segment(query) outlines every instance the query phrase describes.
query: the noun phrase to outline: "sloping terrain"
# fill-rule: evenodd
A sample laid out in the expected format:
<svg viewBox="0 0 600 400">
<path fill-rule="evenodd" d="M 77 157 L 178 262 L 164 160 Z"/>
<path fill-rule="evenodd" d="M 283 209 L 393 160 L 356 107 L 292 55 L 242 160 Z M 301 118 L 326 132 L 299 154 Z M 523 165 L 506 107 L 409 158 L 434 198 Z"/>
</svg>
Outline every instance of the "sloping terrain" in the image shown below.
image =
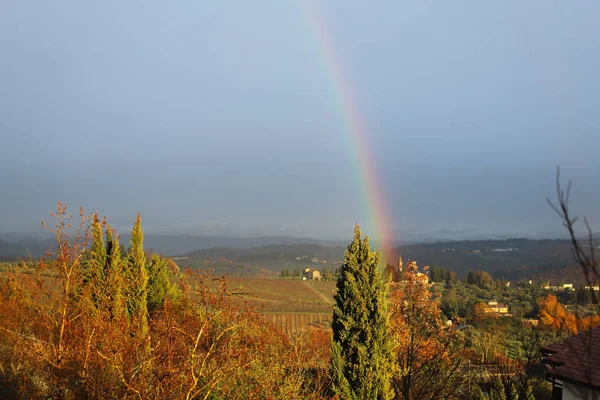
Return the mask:
<svg viewBox="0 0 600 400">
<path fill-rule="evenodd" d="M 484 270 L 498 278 L 511 279 L 523 279 L 541 274 L 545 272 L 565 268 L 572 264 L 571 247 L 570 242 L 566 240 L 544 240 L 509 239 L 505 240 L 483 241 L 470 241 L 435 243 L 404 246 L 399 249 L 405 260 L 410 259 L 417 260 L 420 265 L 443 266 L 457 272 L 460 277 L 465 276 L 468 270 Z"/>
<path fill-rule="evenodd" d="M 469 270 L 483 270 L 489 272 L 496 277 L 512 280 L 530 278 L 569 267 L 572 263 L 571 248 L 570 242 L 566 240 L 546 240 L 509 239 L 501 240 L 442 242 L 401 246 L 398 250 L 405 262 L 409 260 L 417 260 L 420 266 L 444 266 L 456 272 L 460 277 L 464 277 Z M 340 266 L 346 249 L 342 246 L 332 247 L 308 244 L 272 245 L 246 249 L 216 248 L 189 253 L 177 260 L 182 265 L 186 265 L 196 268 L 216 260 L 228 260 L 237 264 L 260 268 L 278 273 L 284 268 L 290 271 L 299 268 L 333 269 Z"/>
</svg>

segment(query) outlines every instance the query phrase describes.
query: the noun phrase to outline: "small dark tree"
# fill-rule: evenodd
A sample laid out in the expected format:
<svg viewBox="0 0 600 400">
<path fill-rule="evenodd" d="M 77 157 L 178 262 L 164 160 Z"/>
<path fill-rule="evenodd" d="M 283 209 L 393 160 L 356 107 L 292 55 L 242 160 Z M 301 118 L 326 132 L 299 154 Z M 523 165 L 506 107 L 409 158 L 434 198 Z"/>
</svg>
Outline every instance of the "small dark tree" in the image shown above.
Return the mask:
<svg viewBox="0 0 600 400">
<path fill-rule="evenodd" d="M 585 288 L 584 285 L 579 285 L 575 291 L 575 295 L 577 304 L 584 305 L 586 305 L 592 303 L 592 296 L 590 290 Z"/>
<path fill-rule="evenodd" d="M 400 273 L 398 266 L 394 266 L 394 265 L 388 262 L 386 265 L 385 270 L 385 275 L 393 282 L 400 282 L 401 278 Z"/>
<path fill-rule="evenodd" d="M 348 247 L 337 283 L 332 325 L 333 337 L 331 348 L 331 370 L 333 391 L 343 399 L 389 399 L 394 395 L 391 387 L 392 367 L 392 354 L 393 344 L 388 333 L 389 324 L 388 305 L 386 298 L 388 285 L 382 278 L 378 268 L 381 254 L 370 250 L 368 236 L 361 241 L 361 232 L 359 226 L 355 226 L 354 239 Z"/>
<path fill-rule="evenodd" d="M 473 272 L 474 271 L 469 270 L 467 274 L 466 281 L 467 284 L 475 284 L 475 276 Z"/>
</svg>

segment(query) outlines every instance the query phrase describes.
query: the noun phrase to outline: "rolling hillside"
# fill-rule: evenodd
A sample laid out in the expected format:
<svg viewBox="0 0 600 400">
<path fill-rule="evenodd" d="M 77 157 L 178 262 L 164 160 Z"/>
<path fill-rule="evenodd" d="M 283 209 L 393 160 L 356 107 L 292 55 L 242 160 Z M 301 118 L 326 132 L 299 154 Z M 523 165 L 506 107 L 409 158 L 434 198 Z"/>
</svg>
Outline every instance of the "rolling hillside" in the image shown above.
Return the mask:
<svg viewBox="0 0 600 400">
<path fill-rule="evenodd" d="M 186 253 L 215 248 L 245 249 L 273 245 L 286 245 L 291 246 L 303 244 L 312 244 L 326 247 L 340 245 L 339 242 L 309 238 L 281 237 L 264 237 L 248 238 L 220 237 L 189 235 L 176 235 L 178 236 L 146 234 L 144 239 L 146 247 L 158 253 L 168 256 L 180 255 Z M 56 243 L 52 236 L 43 231 L 39 233 L 0 233 L 0 256 L 11 259 L 25 256 L 29 250 L 34 256 L 39 256 L 49 249 L 53 249 Z M 130 239 L 129 233 L 124 233 L 120 235 L 121 243 L 126 245 Z"/>
<path fill-rule="evenodd" d="M 452 269 L 462 277 L 470 270 L 486 270 L 497 278 L 512 279 L 522 279 L 535 277 L 561 270 L 571 265 L 570 241 L 564 240 L 544 240 L 509 239 L 505 240 L 443 242 L 402 246 L 398 249 L 405 261 L 410 259 L 419 261 L 419 265 L 442 266 Z M 276 273 L 285 268 L 291 271 L 296 268 L 337 268 L 343 259 L 345 248 L 341 246 L 333 247 L 304 244 L 300 245 L 272 245 L 246 249 L 216 248 L 192 252 L 180 257 L 178 263 L 200 269 L 205 265 L 220 260 L 226 260 L 241 265 L 268 270 Z"/>
<path fill-rule="evenodd" d="M 174 257 L 179 265 L 196 269 L 211 269 L 218 275 L 275 277 L 283 268 L 292 271 L 305 268 L 332 269 L 338 267 L 343 259 L 345 247 L 337 243 L 317 240 L 285 237 L 244 239 L 240 238 L 222 238 L 202 236 L 168 236 L 146 235 L 145 245 L 155 252 Z M 573 276 L 572 272 L 564 269 L 572 264 L 569 240 L 559 240 L 505 239 L 497 240 L 456 241 L 416 244 L 401 246 L 398 250 L 405 260 L 411 259 L 419 261 L 419 265 L 442 266 L 452 269 L 462 277 L 470 270 L 486 270 L 498 278 L 517 279 L 540 277 L 561 279 L 560 275 Z M 16 234 L 0 234 L 0 260 L 8 261 L 26 256 L 29 250 L 36 257 L 55 246 L 54 240 L 46 235 Z M 129 237 L 123 234 L 121 241 L 127 245 Z"/>
<path fill-rule="evenodd" d="M 544 240 L 509 239 L 505 240 L 447 242 L 405 246 L 399 249 L 405 259 L 413 259 L 418 261 L 420 265 L 443 266 L 452 269 L 462 277 L 470 270 L 483 270 L 489 272 L 497 278 L 512 279 L 522 279 L 536 276 L 544 272 L 565 268 L 572 263 L 571 249 L 570 242 L 566 240 Z"/>
</svg>

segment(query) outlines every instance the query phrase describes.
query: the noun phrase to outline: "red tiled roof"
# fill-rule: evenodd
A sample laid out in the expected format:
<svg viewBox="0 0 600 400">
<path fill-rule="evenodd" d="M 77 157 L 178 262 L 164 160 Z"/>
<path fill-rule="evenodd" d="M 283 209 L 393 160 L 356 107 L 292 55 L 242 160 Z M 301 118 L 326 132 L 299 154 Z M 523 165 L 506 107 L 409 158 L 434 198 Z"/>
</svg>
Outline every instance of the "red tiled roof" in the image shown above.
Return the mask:
<svg viewBox="0 0 600 400">
<path fill-rule="evenodd" d="M 546 376 L 582 385 L 592 388 L 600 390 L 600 371 L 598 367 L 600 364 L 600 327 L 597 327 L 544 347 L 542 351 L 546 356 L 543 361 L 554 367 L 546 372 Z"/>
</svg>

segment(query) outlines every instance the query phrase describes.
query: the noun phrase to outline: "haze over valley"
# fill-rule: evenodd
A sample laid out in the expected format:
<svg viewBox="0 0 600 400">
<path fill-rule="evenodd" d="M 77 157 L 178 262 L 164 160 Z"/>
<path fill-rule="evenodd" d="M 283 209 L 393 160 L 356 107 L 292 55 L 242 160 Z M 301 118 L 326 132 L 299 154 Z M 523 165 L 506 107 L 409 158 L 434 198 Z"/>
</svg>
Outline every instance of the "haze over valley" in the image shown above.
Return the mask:
<svg viewBox="0 0 600 400">
<path fill-rule="evenodd" d="M 3 194 L 0 218 L 2 232 L 38 232 L 40 220 L 60 201 L 107 215 L 122 234 L 128 230 L 135 214 L 141 211 L 147 233 L 239 237 L 286 236 L 346 241 L 356 222 L 375 235 L 384 222 L 396 242 L 504 237 L 557 237 L 565 235 L 545 199 L 554 195 L 555 166 L 561 165 L 565 178 L 573 180 L 572 207 L 596 222 L 600 217 L 600 170 L 594 161 L 600 148 L 599 83 L 596 77 L 600 67 L 595 4 L 585 2 L 569 7 L 570 18 L 563 18 L 563 8 L 538 0 L 518 7 L 442 6 L 434 11 L 425 5 L 345 5 L 327 1 L 309 13 L 302 3 L 292 6 L 247 3 L 234 10 L 225 4 L 182 4 L 165 9 L 158 1 L 139 6 L 117 3 L 91 11 L 86 4 L 42 4 L 32 8 L 20 1 L 6 5 L 0 18 L 0 46 L 4 61 L 0 66 L 0 96 L 0 179 Z M 380 222 L 373 216 L 376 197 L 388 204 Z M 327 27 L 324 38 L 316 38 L 311 15 Z M 364 124 L 359 134 L 352 129 L 354 119 Z M 323 52 L 320 41 L 329 41 L 335 47 Z M 266 24 L 251 24 L 265 15 L 269 16 Z"/>
</svg>

